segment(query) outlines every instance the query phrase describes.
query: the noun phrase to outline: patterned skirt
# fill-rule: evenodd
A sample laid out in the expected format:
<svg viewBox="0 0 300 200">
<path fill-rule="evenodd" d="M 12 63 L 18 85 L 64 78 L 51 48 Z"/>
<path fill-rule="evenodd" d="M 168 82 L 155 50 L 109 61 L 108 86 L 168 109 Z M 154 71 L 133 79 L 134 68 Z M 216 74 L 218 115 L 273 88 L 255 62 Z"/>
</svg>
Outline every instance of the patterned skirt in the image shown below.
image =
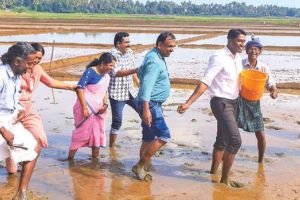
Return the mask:
<svg viewBox="0 0 300 200">
<path fill-rule="evenodd" d="M 244 131 L 251 132 L 255 132 L 264 131 L 264 127 L 263 118 L 260 105 L 260 101 L 249 101 L 239 96 L 238 101 L 238 108 L 237 121 L 238 127 L 243 129 Z"/>
</svg>

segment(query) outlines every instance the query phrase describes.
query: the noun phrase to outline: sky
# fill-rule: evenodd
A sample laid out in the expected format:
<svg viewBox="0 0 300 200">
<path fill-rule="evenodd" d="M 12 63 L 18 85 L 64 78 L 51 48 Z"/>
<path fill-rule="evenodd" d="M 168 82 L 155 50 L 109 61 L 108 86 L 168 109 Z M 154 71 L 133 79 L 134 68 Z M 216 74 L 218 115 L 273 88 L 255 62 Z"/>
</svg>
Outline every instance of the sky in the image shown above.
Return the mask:
<svg viewBox="0 0 300 200">
<path fill-rule="evenodd" d="M 172 0 L 172 1 L 176 3 L 179 3 L 185 1 L 190 1 L 195 4 L 200 4 L 207 3 L 205 4 L 213 3 L 224 4 L 229 3 L 234 1 L 239 2 L 244 2 L 248 5 L 255 5 L 255 6 L 259 5 L 270 4 L 279 6 L 290 7 L 300 8 L 300 1 L 298 0 Z M 144 3 L 148 1 L 146 0 L 137 0 Z M 149 0 L 152 1 L 156 1 L 154 0 Z M 171 0 L 167 0 L 167 1 L 171 1 Z M 160 0 L 155 0 L 158 1 Z"/>
</svg>

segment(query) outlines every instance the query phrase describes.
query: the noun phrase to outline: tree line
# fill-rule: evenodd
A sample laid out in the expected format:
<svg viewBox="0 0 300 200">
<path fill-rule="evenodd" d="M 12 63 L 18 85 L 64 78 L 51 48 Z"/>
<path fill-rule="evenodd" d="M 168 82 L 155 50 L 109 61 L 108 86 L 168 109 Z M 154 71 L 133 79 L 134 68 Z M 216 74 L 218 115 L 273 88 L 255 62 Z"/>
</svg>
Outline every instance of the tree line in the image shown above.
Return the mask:
<svg viewBox="0 0 300 200">
<path fill-rule="evenodd" d="M 76 13 L 74 12 L 91 13 L 116 14 L 140 14 L 163 15 L 177 15 L 200 16 L 227 16 L 250 17 L 264 17 L 268 16 L 277 17 L 300 17 L 300 8 L 294 8 L 282 7 L 274 5 L 263 5 L 259 6 L 247 5 L 245 3 L 233 2 L 224 5 L 220 4 L 202 4 L 198 5 L 190 2 L 184 2 L 177 4 L 171 1 L 147 1 L 145 4 L 137 1 L 129 0 L 0 0 L 0 9 L 26 9 L 44 12 L 65 13 Z"/>
</svg>

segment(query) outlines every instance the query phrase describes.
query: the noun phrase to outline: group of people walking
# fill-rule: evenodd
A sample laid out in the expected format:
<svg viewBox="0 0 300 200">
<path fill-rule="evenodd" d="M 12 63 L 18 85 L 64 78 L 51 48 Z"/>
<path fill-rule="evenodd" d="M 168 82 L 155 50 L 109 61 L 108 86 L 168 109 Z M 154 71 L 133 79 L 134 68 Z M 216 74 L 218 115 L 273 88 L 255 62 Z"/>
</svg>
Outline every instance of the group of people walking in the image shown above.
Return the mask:
<svg viewBox="0 0 300 200">
<path fill-rule="evenodd" d="M 148 180 L 152 178 L 150 174 L 151 157 L 167 143 L 171 137 L 171 132 L 164 118 L 162 105 L 168 98 L 170 91 L 170 80 L 165 58 L 170 56 L 176 44 L 175 35 L 170 32 L 163 32 L 159 34 L 155 46 L 147 53 L 141 66 L 136 66 L 133 52 L 130 48 L 129 34 L 125 32 L 120 32 L 115 35 L 114 45 L 110 51 L 104 53 L 97 59 L 88 64 L 77 85 L 68 84 L 51 78 L 42 68 L 39 64 L 45 52 L 42 46 L 37 43 L 30 44 L 22 42 L 12 45 L 5 54 L 1 56 L 0 75 L 0 160 L 6 160 L 7 171 L 11 174 L 17 172 L 17 162 L 22 166 L 19 186 L 14 200 L 27 199 L 27 188 L 40 151 L 48 146 L 47 138 L 44 131 L 41 118 L 32 108 L 32 94 L 40 82 L 52 88 L 72 90 L 76 91 L 77 99 L 73 107 L 74 119 L 74 125 L 68 159 L 72 160 L 80 147 L 91 147 L 93 159 L 98 157 L 100 147 L 106 146 L 105 121 L 109 101 L 112 114 L 112 122 L 109 137 L 109 147 L 114 148 L 122 123 L 123 109 L 126 104 L 136 111 L 142 120 L 142 142 L 139 154 L 139 161 L 132 167 L 132 171 L 139 180 Z M 260 101 L 249 101 L 239 96 L 240 83 L 239 74 L 244 69 L 253 69 L 267 73 L 269 77 L 266 86 L 272 98 L 277 98 L 276 85 L 267 66 L 257 60 L 262 48 L 260 41 L 255 37 L 247 43 L 246 50 L 248 57 L 242 60 L 239 54 L 243 51 L 246 40 L 246 32 L 240 29 L 231 29 L 228 33 L 226 46 L 212 55 L 205 73 L 196 89 L 186 102 L 178 106 L 177 112 L 183 113 L 209 88 L 211 99 L 210 103 L 212 111 L 217 121 L 217 136 L 214 146 L 211 173 L 218 173 L 219 164 L 223 163 L 222 176 L 220 182 L 233 187 L 240 187 L 239 183 L 230 180 L 228 176 L 236 154 L 241 146 L 241 139 L 239 127 L 250 132 L 255 132 L 258 141 L 259 157 L 258 161 L 262 163 L 266 144 L 263 129 L 263 120 L 260 107 Z M 139 90 L 135 92 L 134 83 L 138 86 Z"/>
</svg>

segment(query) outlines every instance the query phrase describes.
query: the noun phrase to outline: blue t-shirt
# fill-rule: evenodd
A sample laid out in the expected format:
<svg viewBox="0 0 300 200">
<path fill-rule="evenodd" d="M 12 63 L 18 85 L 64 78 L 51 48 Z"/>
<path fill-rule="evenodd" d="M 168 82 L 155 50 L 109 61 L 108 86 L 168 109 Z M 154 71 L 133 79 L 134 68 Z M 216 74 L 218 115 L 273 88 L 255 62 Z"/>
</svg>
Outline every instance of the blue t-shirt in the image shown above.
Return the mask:
<svg viewBox="0 0 300 200">
<path fill-rule="evenodd" d="M 79 81 L 77 85 L 78 88 L 85 88 L 87 84 L 88 85 L 91 84 L 95 84 L 99 82 L 101 80 L 102 76 L 103 75 L 97 74 L 95 70 L 90 67 L 91 68 L 87 68 L 84 72 Z"/>
<path fill-rule="evenodd" d="M 169 96 L 170 90 L 170 82 L 167 68 L 165 60 L 160 54 L 156 48 L 154 48 L 146 54 L 144 61 L 138 72 L 138 76 L 140 80 L 140 86 L 138 96 L 138 100 L 143 101 L 150 101 L 165 102 Z"/>
</svg>

